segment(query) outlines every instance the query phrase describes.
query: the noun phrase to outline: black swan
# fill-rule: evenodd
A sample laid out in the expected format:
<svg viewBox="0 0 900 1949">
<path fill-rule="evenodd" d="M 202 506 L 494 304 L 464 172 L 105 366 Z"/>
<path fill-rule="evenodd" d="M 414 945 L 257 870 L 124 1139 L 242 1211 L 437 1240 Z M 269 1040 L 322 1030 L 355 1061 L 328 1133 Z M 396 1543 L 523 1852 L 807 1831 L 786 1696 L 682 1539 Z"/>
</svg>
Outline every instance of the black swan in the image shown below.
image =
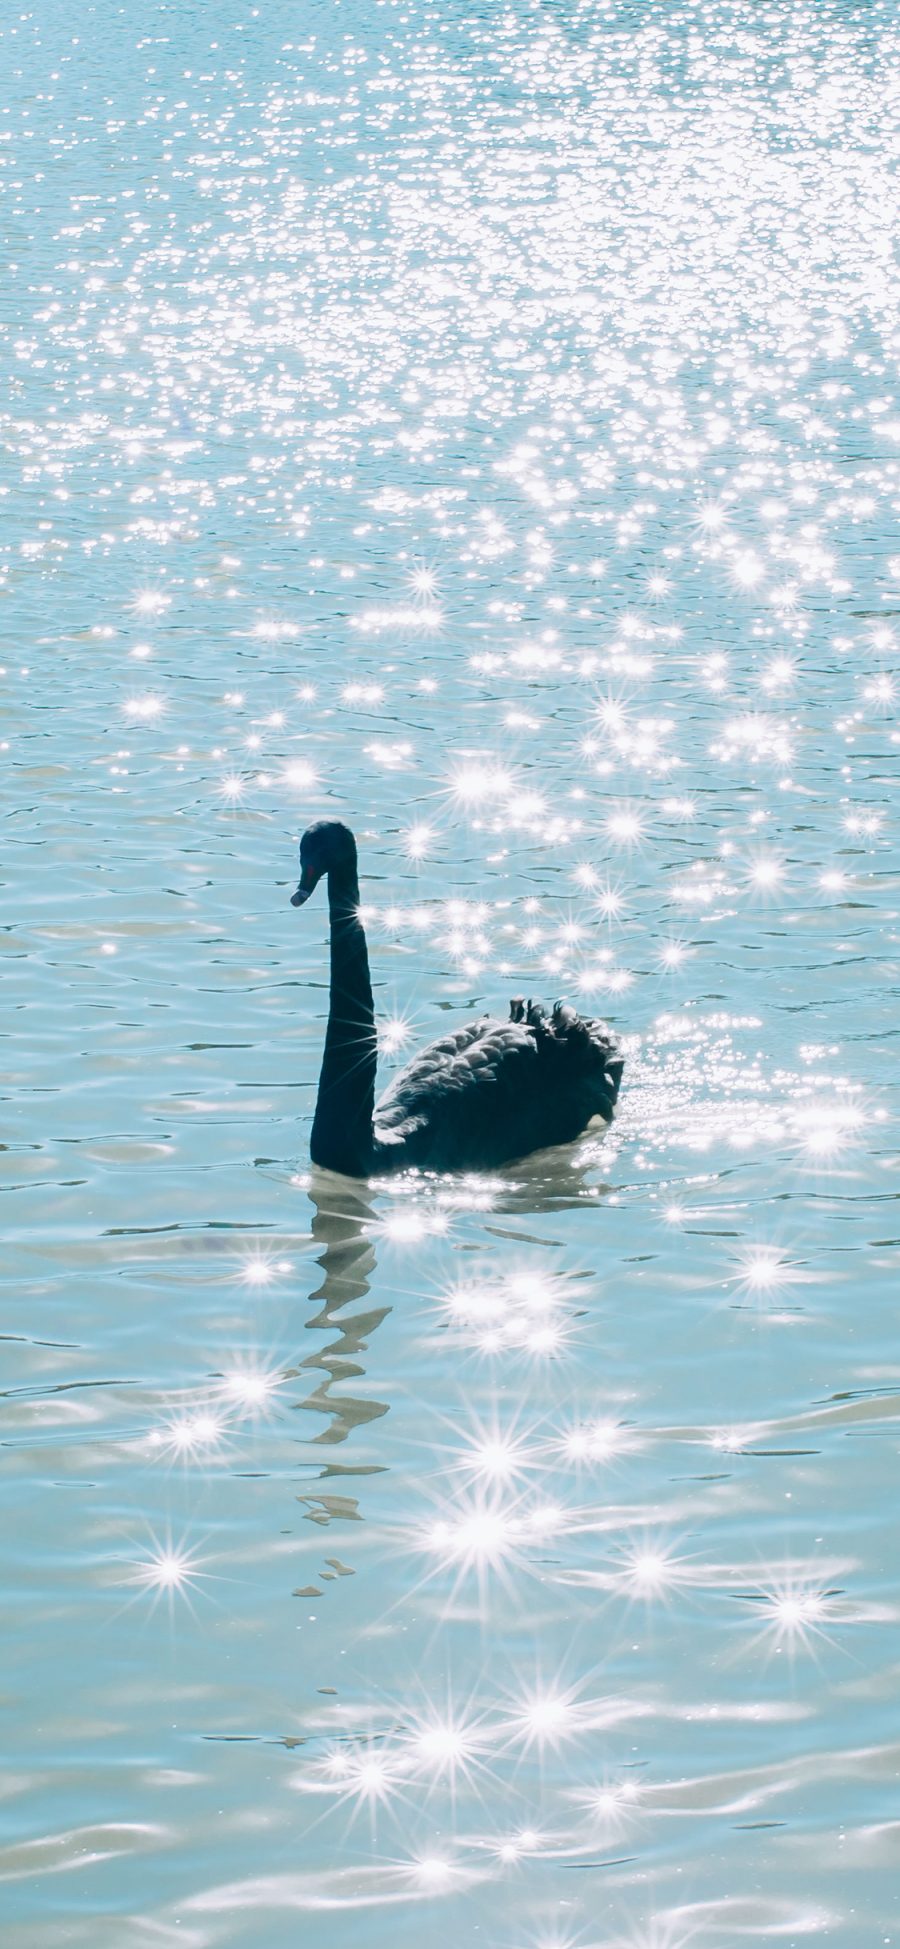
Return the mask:
<svg viewBox="0 0 900 1949">
<path fill-rule="evenodd" d="M 374 1097 L 377 1043 L 366 940 L 359 912 L 357 849 L 353 834 L 341 821 L 329 819 L 311 824 L 300 841 L 300 880 L 291 904 L 303 906 L 323 876 L 327 876 L 330 917 L 330 1008 L 310 1148 L 313 1163 L 358 1178 L 414 1166 L 440 1172 L 494 1168 L 543 1148 L 573 1141 L 597 1115 L 611 1122 L 624 1064 L 604 1025 L 559 1002 L 549 1017 L 536 1005 L 513 999 L 508 1022 L 485 1015 L 430 1044 L 403 1066 L 377 1104 Z"/>
</svg>

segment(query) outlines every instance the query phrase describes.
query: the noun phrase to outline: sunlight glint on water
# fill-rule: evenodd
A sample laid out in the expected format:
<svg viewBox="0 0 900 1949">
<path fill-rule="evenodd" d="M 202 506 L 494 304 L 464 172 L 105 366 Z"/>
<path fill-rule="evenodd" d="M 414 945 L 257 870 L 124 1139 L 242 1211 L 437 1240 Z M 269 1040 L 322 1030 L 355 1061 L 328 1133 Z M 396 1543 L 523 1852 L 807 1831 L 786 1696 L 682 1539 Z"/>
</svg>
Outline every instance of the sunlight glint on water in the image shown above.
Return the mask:
<svg viewBox="0 0 900 1949">
<path fill-rule="evenodd" d="M 425 1935 L 505 1949 L 665 1949 L 821 1938 L 837 1949 L 896 1940 L 896 1292 L 897 803 L 900 432 L 894 13 L 889 5 L 402 5 L 65 10 L 54 3 L 3 23 L 7 216 L 3 717 L 7 1078 L 3 1129 L 7 1739 L 4 1949 L 418 1944 Z M 308 1170 L 309 1127 L 328 997 L 324 901 L 291 911 L 298 833 L 325 811 L 357 829 L 384 1073 L 452 1021 L 533 993 L 609 1017 L 628 1050 L 615 1130 L 494 1177 L 360 1186 Z"/>
</svg>

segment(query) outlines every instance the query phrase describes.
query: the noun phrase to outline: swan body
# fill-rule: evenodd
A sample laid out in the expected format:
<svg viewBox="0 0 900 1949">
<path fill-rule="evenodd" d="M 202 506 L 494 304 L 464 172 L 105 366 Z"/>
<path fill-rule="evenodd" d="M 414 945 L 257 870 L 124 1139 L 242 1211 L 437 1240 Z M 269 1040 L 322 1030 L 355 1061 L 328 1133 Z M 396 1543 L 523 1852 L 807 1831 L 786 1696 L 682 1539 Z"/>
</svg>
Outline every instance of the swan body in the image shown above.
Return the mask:
<svg viewBox="0 0 900 1949">
<path fill-rule="evenodd" d="M 573 1007 L 558 1002 L 549 1016 L 537 1005 L 514 998 L 506 1021 L 486 1015 L 436 1040 L 414 1056 L 395 1077 L 376 1104 L 374 1096 L 377 1044 L 365 934 L 360 920 L 356 843 L 350 830 L 337 820 L 318 821 L 304 833 L 300 848 L 301 876 L 292 904 L 303 905 L 321 878 L 327 875 L 331 926 L 330 1010 L 310 1148 L 313 1163 L 358 1177 L 415 1167 L 442 1172 L 494 1168 L 542 1148 L 573 1141 L 596 1116 L 611 1122 L 624 1064 L 602 1022 L 580 1016 Z"/>
</svg>

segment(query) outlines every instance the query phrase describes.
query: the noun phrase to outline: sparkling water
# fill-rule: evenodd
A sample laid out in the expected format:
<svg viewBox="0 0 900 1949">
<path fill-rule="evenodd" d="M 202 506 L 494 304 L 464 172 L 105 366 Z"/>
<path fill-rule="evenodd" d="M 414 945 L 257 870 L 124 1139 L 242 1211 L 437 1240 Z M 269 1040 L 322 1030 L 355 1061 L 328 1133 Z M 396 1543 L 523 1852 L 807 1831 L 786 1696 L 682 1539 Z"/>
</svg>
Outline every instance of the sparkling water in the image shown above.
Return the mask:
<svg viewBox="0 0 900 1949">
<path fill-rule="evenodd" d="M 897 620 L 900 615 L 898 20 L 892 4 L 425 0 L 46 5 L 2 21 L 6 205 L 3 646 L 5 1077 L 3 1092 L 5 1608 L 4 1949 L 381 1949 L 426 1941 L 506 1949 L 719 1949 L 820 1937 L 835 1949 L 898 1941 L 897 1229 Z M 327 813 L 356 829 L 385 1075 L 419 1043 L 515 994 L 567 998 L 612 1023 L 629 1056 L 614 1130 L 486 1178 L 361 1184 L 309 1171 L 308 1140 L 327 1005 L 326 902 L 291 910 L 298 834 Z"/>
</svg>

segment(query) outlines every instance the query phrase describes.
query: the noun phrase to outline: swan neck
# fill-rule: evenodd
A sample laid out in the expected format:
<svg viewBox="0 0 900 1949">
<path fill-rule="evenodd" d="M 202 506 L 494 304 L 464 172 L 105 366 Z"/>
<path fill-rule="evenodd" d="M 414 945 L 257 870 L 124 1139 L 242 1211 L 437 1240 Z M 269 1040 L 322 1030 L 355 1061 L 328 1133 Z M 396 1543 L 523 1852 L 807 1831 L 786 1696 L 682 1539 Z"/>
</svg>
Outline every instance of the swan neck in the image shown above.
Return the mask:
<svg viewBox="0 0 900 1949">
<path fill-rule="evenodd" d="M 338 869 L 332 868 L 327 874 L 327 888 L 330 918 L 333 923 L 336 919 L 355 922 L 365 946 L 364 932 L 359 914 L 359 890 L 358 871 L 356 867 L 348 865 Z"/>
<path fill-rule="evenodd" d="M 377 1053 L 372 992 L 365 933 L 360 917 L 358 874 L 354 864 L 328 873 L 328 893 L 330 920 L 330 1001 L 328 1025 L 311 1141 L 312 1160 L 322 1166 L 356 1176 L 365 1175 L 371 1166 L 373 1139 L 372 1127 Z"/>
</svg>

